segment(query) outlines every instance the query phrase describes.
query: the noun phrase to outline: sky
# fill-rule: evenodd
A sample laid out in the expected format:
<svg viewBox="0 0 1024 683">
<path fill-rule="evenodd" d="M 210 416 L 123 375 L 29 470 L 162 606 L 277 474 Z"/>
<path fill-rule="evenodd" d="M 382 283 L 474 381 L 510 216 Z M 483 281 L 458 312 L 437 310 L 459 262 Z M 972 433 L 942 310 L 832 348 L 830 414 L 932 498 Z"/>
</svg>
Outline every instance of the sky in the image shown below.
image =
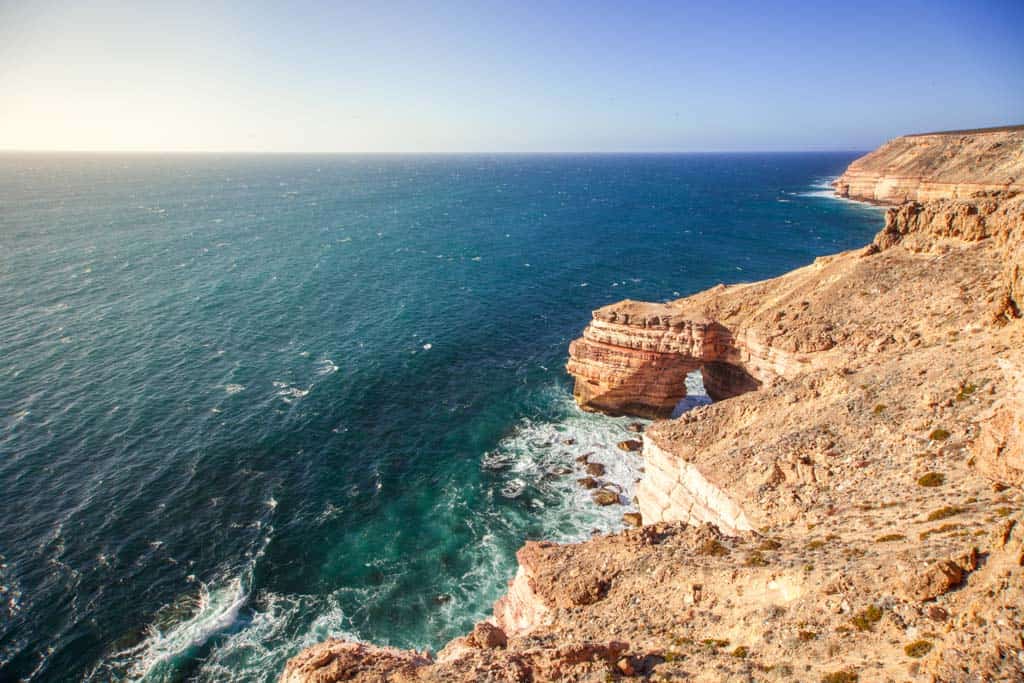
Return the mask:
<svg viewBox="0 0 1024 683">
<path fill-rule="evenodd" d="M 607 2 L 514 1 L 314 2 L 217 1 L 121 2 L 0 0 L 0 150 L 299 152 L 604 152 L 866 150 L 903 133 L 1024 123 L 1024 0 L 945 2 L 862 1 L 858 3 L 741 1 Z"/>
</svg>

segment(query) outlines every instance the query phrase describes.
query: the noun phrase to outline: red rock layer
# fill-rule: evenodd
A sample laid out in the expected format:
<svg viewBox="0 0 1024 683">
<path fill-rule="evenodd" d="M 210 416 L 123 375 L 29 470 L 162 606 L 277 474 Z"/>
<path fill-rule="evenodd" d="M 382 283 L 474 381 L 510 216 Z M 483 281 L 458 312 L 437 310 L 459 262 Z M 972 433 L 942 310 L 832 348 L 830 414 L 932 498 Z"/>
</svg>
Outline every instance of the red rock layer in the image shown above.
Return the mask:
<svg viewBox="0 0 1024 683">
<path fill-rule="evenodd" d="M 707 392 L 716 400 L 752 390 L 759 385 L 759 380 L 743 366 L 744 349 L 738 348 L 730 331 L 715 321 L 689 315 L 673 303 L 659 304 L 626 300 L 594 311 L 592 322 L 585 329 L 582 337 L 570 343 L 568 370 L 576 379 L 574 395 L 581 408 L 616 415 L 632 415 L 655 418 L 668 416 L 679 401 L 686 396 L 685 378 L 688 373 L 702 368 Z"/>
</svg>

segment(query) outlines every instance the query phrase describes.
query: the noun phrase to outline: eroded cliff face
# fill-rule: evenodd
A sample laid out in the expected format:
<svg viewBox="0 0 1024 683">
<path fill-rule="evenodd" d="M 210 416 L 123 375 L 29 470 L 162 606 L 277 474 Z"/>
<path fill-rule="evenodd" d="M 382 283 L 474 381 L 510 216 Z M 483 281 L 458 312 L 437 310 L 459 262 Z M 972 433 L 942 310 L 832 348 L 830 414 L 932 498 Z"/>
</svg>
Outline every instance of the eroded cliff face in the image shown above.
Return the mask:
<svg viewBox="0 0 1024 683">
<path fill-rule="evenodd" d="M 588 409 L 661 416 L 677 400 L 685 373 L 699 367 L 722 400 L 650 426 L 643 433 L 644 476 L 637 493 L 644 527 L 572 544 L 529 542 L 518 552 L 519 570 L 488 620 L 434 656 L 334 641 L 307 650 L 289 663 L 282 681 L 601 681 L 605 680 L 780 681 L 1024 681 L 1024 320 L 1020 320 L 1024 196 L 1005 192 L 894 207 L 872 246 L 826 258 L 773 280 L 713 289 L 666 305 L 626 301 L 599 310 L 572 350 L 568 368 L 577 378 L 576 398 Z"/>
<path fill-rule="evenodd" d="M 928 201 L 937 199 L 968 198 L 980 191 L 1024 191 L 1024 125 L 1004 128 L 974 131 L 912 135 L 897 138 L 853 162 L 834 185 L 839 196 L 870 201 L 896 203 L 909 200 Z"/>
<path fill-rule="evenodd" d="M 616 415 L 632 415 L 655 418 L 668 417 L 680 400 L 686 396 L 685 380 L 688 373 L 700 368 L 705 376 L 709 395 L 717 400 L 754 389 L 760 384 L 761 358 L 752 358 L 744 340 L 737 340 L 730 330 L 692 310 L 687 310 L 671 304 L 659 304 L 626 300 L 594 311 L 593 320 L 581 337 L 570 344 L 567 370 L 576 377 L 574 395 L 581 408 Z"/>
<path fill-rule="evenodd" d="M 787 312 L 761 311 L 745 304 L 745 294 L 752 285 L 731 286 L 721 286 L 695 296 L 666 303 L 623 301 L 594 311 L 592 322 L 584 329 L 583 336 L 570 344 L 567 369 L 575 378 L 574 396 L 581 408 L 616 415 L 633 415 L 655 418 L 667 418 L 686 393 L 685 378 L 691 372 L 700 369 L 708 396 L 717 401 L 751 391 L 777 376 L 791 376 L 804 370 L 812 354 L 834 346 L 828 327 L 800 323 L 788 335 L 780 335 L 777 324 Z M 793 320 L 799 319 L 802 312 L 796 309 Z M 725 301 L 741 304 L 735 307 Z"/>
</svg>

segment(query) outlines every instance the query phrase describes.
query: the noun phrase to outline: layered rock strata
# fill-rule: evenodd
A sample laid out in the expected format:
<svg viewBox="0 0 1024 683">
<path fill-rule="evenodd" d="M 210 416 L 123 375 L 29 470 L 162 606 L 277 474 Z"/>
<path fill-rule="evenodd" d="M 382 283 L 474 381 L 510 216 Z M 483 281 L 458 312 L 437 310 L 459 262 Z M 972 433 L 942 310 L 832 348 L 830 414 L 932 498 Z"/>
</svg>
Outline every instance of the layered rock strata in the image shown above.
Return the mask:
<svg viewBox="0 0 1024 683">
<path fill-rule="evenodd" d="M 687 300 L 659 304 L 627 300 L 593 311 L 593 321 L 585 328 L 583 336 L 570 344 L 567 369 L 575 378 L 574 396 L 582 409 L 616 415 L 632 415 L 654 418 L 668 417 L 686 394 L 686 375 L 700 369 L 707 394 L 716 401 L 753 390 L 769 378 L 792 371 L 793 366 L 801 362 L 800 352 L 807 350 L 808 344 L 779 346 L 752 330 L 726 327 Z M 822 349 L 831 343 L 823 335 L 813 347 Z"/>
<path fill-rule="evenodd" d="M 572 351 L 569 368 L 577 376 L 577 398 L 589 409 L 661 415 L 678 394 L 679 378 L 698 366 L 727 399 L 648 426 L 643 432 L 644 476 L 637 493 L 644 526 L 574 544 L 528 542 L 518 554 L 519 570 L 489 619 L 433 656 L 330 640 L 295 657 L 285 670 L 284 681 L 554 681 L 653 680 L 722 681 L 1024 681 L 1024 328 L 1021 278 L 1022 194 L 989 194 L 891 208 L 884 228 L 869 247 L 825 258 L 773 280 L 714 289 L 668 304 L 624 302 L 600 310 Z M 750 387 L 724 376 L 724 367 L 752 378 Z"/>
<path fill-rule="evenodd" d="M 890 141 L 874 151 L 856 160 L 833 184 L 840 196 L 869 201 L 895 203 L 908 200 L 927 201 L 937 199 L 968 198 L 980 191 L 1024 191 L 1024 125 L 999 128 L 903 136 Z"/>
</svg>

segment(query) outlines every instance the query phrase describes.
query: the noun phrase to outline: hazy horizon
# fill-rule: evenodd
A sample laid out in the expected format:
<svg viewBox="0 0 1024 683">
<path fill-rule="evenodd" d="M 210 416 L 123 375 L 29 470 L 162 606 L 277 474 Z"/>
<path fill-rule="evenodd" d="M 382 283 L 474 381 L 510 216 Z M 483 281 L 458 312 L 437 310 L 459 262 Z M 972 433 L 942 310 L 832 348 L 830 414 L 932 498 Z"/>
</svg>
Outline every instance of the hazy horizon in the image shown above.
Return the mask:
<svg viewBox="0 0 1024 683">
<path fill-rule="evenodd" d="M 305 1 L 289 5 L 185 2 L 169 6 L 109 2 L 80 6 L 0 1 L 0 152 L 290 154 L 597 154 L 864 151 L 901 134 L 1024 123 L 1024 47 L 1016 31 L 1024 22 L 1024 4 L 1017 2 L 868 2 L 851 13 L 803 3 L 780 3 L 772 7 L 737 1 L 708 6 L 651 2 L 638 9 L 598 1 L 585 5 L 529 2 L 506 8 L 459 1 L 428 7 L 405 1 L 374 7 Z"/>
</svg>

